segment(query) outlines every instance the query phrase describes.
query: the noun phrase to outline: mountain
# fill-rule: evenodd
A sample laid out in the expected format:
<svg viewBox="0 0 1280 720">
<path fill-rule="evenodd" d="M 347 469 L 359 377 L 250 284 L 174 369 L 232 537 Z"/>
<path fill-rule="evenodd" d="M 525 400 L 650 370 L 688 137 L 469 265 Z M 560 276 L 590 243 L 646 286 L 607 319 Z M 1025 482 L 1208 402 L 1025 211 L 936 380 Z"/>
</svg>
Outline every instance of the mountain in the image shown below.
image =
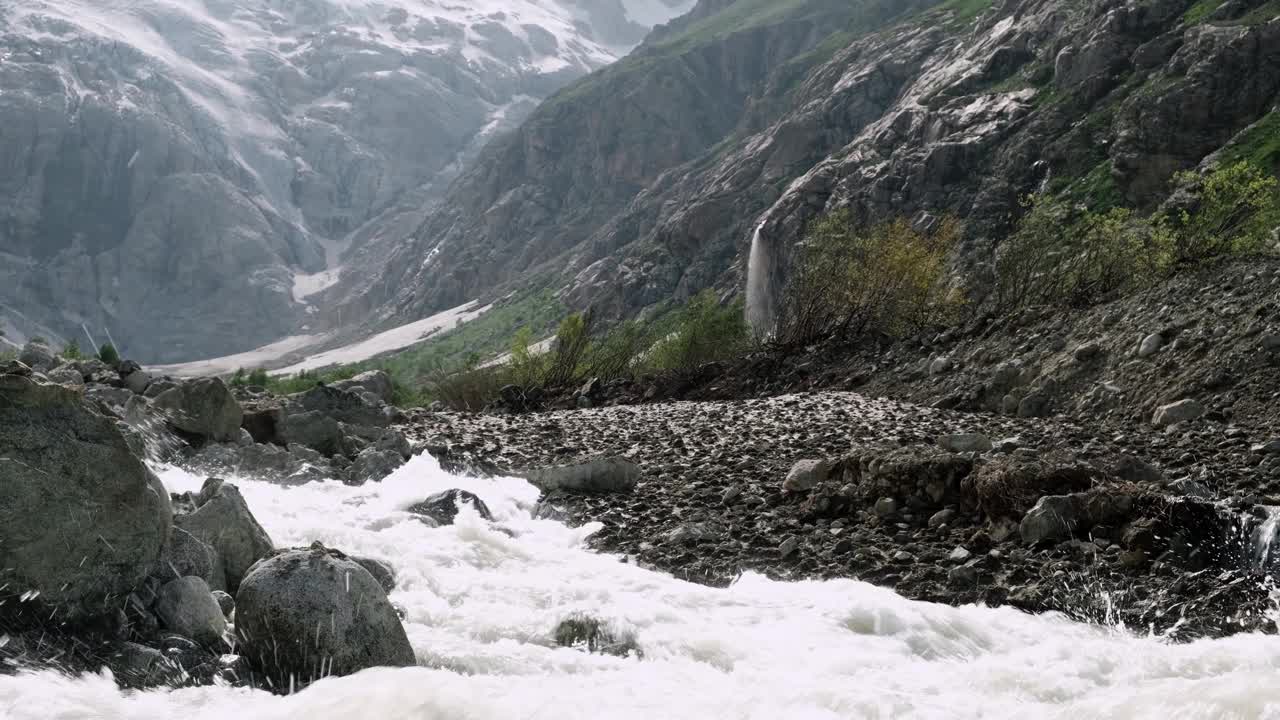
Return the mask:
<svg viewBox="0 0 1280 720">
<path fill-rule="evenodd" d="M 956 266 L 976 283 L 1027 193 L 1045 191 L 1146 208 L 1164 200 L 1173 173 L 1224 157 L 1247 157 L 1275 168 L 1280 76 L 1280 4 L 1272 0 L 1091 0 L 1069 3 L 1046 0 L 854 0 L 701 0 L 690 14 L 654 32 L 632 55 L 555 93 L 512 133 L 492 142 L 375 273 L 345 279 L 333 301 L 354 315 L 369 313 L 378 321 L 403 321 L 536 282 L 552 282 L 567 305 L 624 317 L 710 286 L 747 297 L 753 323 L 767 325 L 791 255 L 807 222 L 826 210 L 848 206 L 866 221 L 903 216 L 919 221 L 951 213 L 966 222 Z"/>
<path fill-rule="evenodd" d="M 334 282 L 342 253 L 369 238 L 364 225 L 396 216 L 397 208 L 430 209 L 450 182 L 488 139 L 516 125 L 556 89 L 614 61 L 642 39 L 650 27 L 689 9 L 693 0 L 487 0 L 467 4 L 441 0 L 0 0 L 0 204 L 0 325 L 11 341 L 32 335 L 82 338 L 82 325 L 101 342 L 109 334 L 135 358 L 171 362 L 250 349 L 308 325 L 315 293 Z"/>
</svg>

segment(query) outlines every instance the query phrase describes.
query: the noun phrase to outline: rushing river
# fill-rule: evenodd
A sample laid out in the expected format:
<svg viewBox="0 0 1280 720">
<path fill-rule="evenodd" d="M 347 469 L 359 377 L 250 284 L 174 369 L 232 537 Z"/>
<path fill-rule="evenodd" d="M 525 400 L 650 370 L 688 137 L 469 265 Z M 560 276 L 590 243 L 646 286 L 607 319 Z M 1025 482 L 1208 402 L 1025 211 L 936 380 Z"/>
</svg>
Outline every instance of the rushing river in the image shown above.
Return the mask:
<svg viewBox="0 0 1280 720">
<path fill-rule="evenodd" d="M 304 545 L 316 540 L 348 552 L 386 560 L 399 574 L 392 601 L 407 610 L 405 624 L 421 668 L 371 670 L 351 677 L 326 679 L 291 697 L 223 686 L 126 694 L 107 676 L 66 677 L 52 672 L 0 677 L 0 716 L 6 720 L 248 720 L 261 718 L 414 720 L 795 720 L 849 718 L 1153 718 L 1280 718 L 1280 638 L 1253 635 L 1178 645 L 1113 629 L 1005 609 L 957 608 L 907 601 L 888 591 L 854 581 L 780 583 L 748 575 L 728 589 L 709 589 L 584 550 L 590 530 L 529 518 L 538 492 L 524 481 L 460 479 L 446 474 L 424 454 L 383 482 L 355 488 L 332 482 L 289 488 L 248 480 L 236 480 L 255 514 L 279 545 Z M 588 613 L 637 638 L 644 659 L 597 655 L 556 646 L 552 634 L 559 621 L 576 612 Z M 492 529 L 467 508 L 454 526 L 430 530 L 403 510 L 432 492 L 459 486 L 477 493 L 515 538 Z M 203 478 L 168 468 L 161 475 L 171 491 L 197 490 Z"/>
</svg>

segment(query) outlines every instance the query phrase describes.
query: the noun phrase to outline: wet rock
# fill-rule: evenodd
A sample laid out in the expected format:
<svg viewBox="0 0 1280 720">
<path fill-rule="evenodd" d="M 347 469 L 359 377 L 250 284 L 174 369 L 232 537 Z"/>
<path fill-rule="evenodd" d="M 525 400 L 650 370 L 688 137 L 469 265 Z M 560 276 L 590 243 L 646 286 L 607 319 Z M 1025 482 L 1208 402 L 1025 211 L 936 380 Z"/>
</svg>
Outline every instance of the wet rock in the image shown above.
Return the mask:
<svg viewBox="0 0 1280 720">
<path fill-rule="evenodd" d="M 235 608 L 235 602 L 233 597 L 229 594 L 220 590 L 213 590 L 211 594 L 217 603 L 225 618 L 230 620 Z"/>
<path fill-rule="evenodd" d="M 1164 337 L 1158 333 L 1154 333 L 1144 337 L 1139 345 L 1137 356 L 1141 358 L 1146 358 L 1156 354 L 1161 350 L 1164 345 Z"/>
<path fill-rule="evenodd" d="M 874 508 L 875 513 L 881 517 L 888 517 L 897 513 L 898 509 L 898 503 L 896 499 L 889 497 L 884 497 L 876 501 Z"/>
<path fill-rule="evenodd" d="M 359 485 L 368 482 L 380 481 L 388 476 L 405 463 L 405 459 L 400 453 L 388 450 L 381 450 L 375 447 L 368 447 L 361 451 L 357 456 L 348 472 L 351 484 Z"/>
<path fill-rule="evenodd" d="M 385 427 L 390 423 L 385 411 L 383 403 L 375 398 L 371 399 L 364 394 L 350 390 L 345 390 L 335 385 L 319 385 L 305 392 L 289 396 L 288 407 L 304 413 L 314 412 L 343 423 L 374 428 Z"/>
<path fill-rule="evenodd" d="M 1111 474 L 1117 478 L 1125 481 L 1141 483 L 1163 483 L 1165 478 L 1163 473 L 1159 469 L 1147 462 L 1135 456 L 1125 454 L 1116 459 L 1110 467 Z"/>
<path fill-rule="evenodd" d="M 804 492 L 812 489 L 825 481 L 833 466 L 832 461 L 807 459 L 797 461 L 788 473 L 782 486 L 785 492 Z"/>
<path fill-rule="evenodd" d="M 621 657 L 642 656 L 634 634 L 627 632 L 618 632 L 601 620 L 581 613 L 577 613 L 561 621 L 555 628 L 553 635 L 556 644 L 562 647 L 585 649 L 589 652 L 606 654 Z"/>
<path fill-rule="evenodd" d="M 393 568 L 386 563 L 372 558 L 352 556 L 350 559 L 357 563 L 368 571 L 385 591 L 389 594 L 393 591 L 396 585 L 396 574 Z"/>
<path fill-rule="evenodd" d="M 246 658 L 278 688 L 300 687 L 327 676 L 345 676 L 375 666 L 405 667 L 415 665 L 415 657 L 401 622 L 380 584 L 363 566 L 318 544 L 309 549 L 285 551 L 258 564 L 242 583 L 236 595 L 237 635 Z"/>
<path fill-rule="evenodd" d="M 74 389 L 15 375 L 0 375 L 0 550 L 0 599 L 34 591 L 35 601 L 22 604 L 45 621 L 82 619 L 118 609 L 127 595 L 155 570 L 171 525 L 172 513 L 168 495 L 157 478 L 133 453 L 114 421 L 92 410 Z M 0 612 L 18 611 L 17 603 L 5 603 Z"/>
<path fill-rule="evenodd" d="M 1051 541 L 1058 541 L 1070 539 L 1077 527 L 1081 524 L 1084 508 L 1080 498 L 1074 495 L 1044 496 L 1024 515 L 1019 526 L 1019 533 L 1023 542 L 1030 545 Z"/>
<path fill-rule="evenodd" d="M 165 628 L 210 647 L 220 644 L 226 628 L 226 617 L 208 586 L 202 578 L 187 576 L 170 581 L 161 588 L 156 606 L 156 612 Z"/>
<path fill-rule="evenodd" d="M 709 522 L 699 522 L 682 524 L 664 534 L 664 542 L 673 545 L 684 545 L 715 541 L 722 536 L 723 530 L 716 524 Z"/>
<path fill-rule="evenodd" d="M 213 548 L 223 568 L 226 590 L 234 592 L 251 566 L 272 552 L 274 546 L 266 532 L 256 520 L 236 487 L 217 479 L 209 479 L 202 488 L 196 510 L 189 514 L 177 516 L 173 521 L 177 526 Z"/>
<path fill-rule="evenodd" d="M 171 530 L 169 539 L 165 546 L 156 575 L 160 579 L 167 581 L 189 576 L 199 577 L 215 590 L 225 590 L 224 574 L 219 557 L 211 546 L 180 527 L 175 526 Z"/>
<path fill-rule="evenodd" d="M 223 381 L 218 378 L 202 378 L 185 382 L 177 387 L 166 391 L 154 399 L 155 407 L 170 411 L 170 421 L 178 430 L 219 442 L 234 441 L 238 435 L 243 415 L 241 407 Z"/>
<path fill-rule="evenodd" d="M 409 507 L 409 512 L 428 517 L 434 520 L 440 525 L 451 525 L 454 521 L 462 504 L 467 504 L 483 519 L 487 521 L 493 521 L 492 514 L 486 504 L 476 495 L 468 491 L 457 489 L 452 489 L 435 494 L 424 500 Z"/>
<path fill-rule="evenodd" d="M 640 479 L 640 468 L 631 461 L 616 457 L 599 457 L 577 464 L 560 466 L 517 473 L 544 492 L 561 491 L 576 493 L 623 493 L 632 491 Z"/>
<path fill-rule="evenodd" d="M 182 670 L 168 659 L 160 650 L 133 642 L 123 642 L 108 660 L 108 664 L 117 680 L 127 688 L 140 689 L 175 684 L 181 681 Z"/>
<path fill-rule="evenodd" d="M 1187 399 L 1171 404 L 1160 406 L 1155 412 L 1152 419 L 1152 424 L 1158 427 L 1164 427 L 1197 419 L 1206 414 L 1206 408 L 1200 403 L 1192 399 Z"/>
<path fill-rule="evenodd" d="M 344 449 L 344 435 L 338 422 L 335 418 L 320 411 L 305 411 L 283 414 L 276 429 L 277 439 L 290 447 L 298 445 L 312 449 L 328 458 L 342 453 Z"/>
<path fill-rule="evenodd" d="M 381 433 L 376 443 L 376 448 L 379 450 L 393 452 L 400 456 L 402 459 L 407 460 L 412 457 L 412 447 L 408 439 L 403 432 L 392 428 L 388 428 Z"/>
<path fill-rule="evenodd" d="M 790 536 L 783 540 L 778 549 L 780 557 L 786 559 L 799 550 L 799 539 L 794 536 Z"/>
<path fill-rule="evenodd" d="M 940 526 L 945 525 L 953 521 L 957 517 L 957 513 L 954 509 L 948 508 L 934 513 L 928 520 L 928 526 L 931 528 L 936 528 Z"/>
<path fill-rule="evenodd" d="M 966 433 L 941 436 L 937 439 L 939 446 L 945 450 L 956 453 L 985 452 L 993 450 L 993 444 L 988 436 L 977 433 Z"/>
</svg>

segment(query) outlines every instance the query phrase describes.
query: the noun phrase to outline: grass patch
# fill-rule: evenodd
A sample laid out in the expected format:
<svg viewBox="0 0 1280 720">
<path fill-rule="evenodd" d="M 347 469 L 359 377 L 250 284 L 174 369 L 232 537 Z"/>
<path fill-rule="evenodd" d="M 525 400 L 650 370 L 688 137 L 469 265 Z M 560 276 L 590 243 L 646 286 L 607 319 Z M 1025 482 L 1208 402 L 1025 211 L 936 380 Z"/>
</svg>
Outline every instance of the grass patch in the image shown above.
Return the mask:
<svg viewBox="0 0 1280 720">
<path fill-rule="evenodd" d="M 1236 140 L 1223 150 L 1223 161 L 1229 164 L 1245 162 L 1274 171 L 1280 170 L 1280 111 L 1273 110 L 1239 136 Z"/>
<path fill-rule="evenodd" d="M 1222 5 L 1224 0 L 1200 0 L 1185 12 L 1183 18 L 1184 23 L 1188 25 L 1194 25 L 1202 23 L 1206 18 L 1214 12 Z"/>
</svg>

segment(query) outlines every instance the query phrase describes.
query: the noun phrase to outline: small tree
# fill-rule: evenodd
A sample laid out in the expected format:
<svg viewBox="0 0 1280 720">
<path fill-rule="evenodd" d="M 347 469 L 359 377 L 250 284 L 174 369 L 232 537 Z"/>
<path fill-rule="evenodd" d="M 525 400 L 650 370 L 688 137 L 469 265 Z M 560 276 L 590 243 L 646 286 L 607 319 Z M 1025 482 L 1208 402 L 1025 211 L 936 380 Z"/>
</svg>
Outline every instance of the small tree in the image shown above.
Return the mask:
<svg viewBox="0 0 1280 720">
<path fill-rule="evenodd" d="M 63 358 L 73 361 L 83 359 L 83 355 L 76 339 L 72 338 L 63 349 L 61 354 Z"/>
<path fill-rule="evenodd" d="M 1178 266 L 1194 265 L 1228 255 L 1260 253 L 1271 245 L 1271 233 L 1280 213 L 1280 205 L 1277 201 L 1277 178 L 1246 162 L 1240 162 L 1215 170 L 1203 178 L 1193 171 L 1180 172 L 1174 179 L 1175 184 L 1199 188 L 1199 200 L 1195 209 L 1178 211 L 1172 222 L 1174 234 L 1173 261 Z"/>
<path fill-rule="evenodd" d="M 750 346 L 750 333 L 744 318 L 742 302 L 725 305 L 721 304 L 712 290 L 705 290 L 693 298 L 680 312 L 677 326 L 674 331 L 656 342 L 649 352 L 648 362 L 656 370 L 688 371 L 710 362 L 724 360 L 741 355 Z"/>
<path fill-rule="evenodd" d="M 116 349 L 110 342 L 103 344 L 100 348 L 98 354 L 99 360 L 113 367 L 118 365 L 121 359 Z"/>
</svg>

